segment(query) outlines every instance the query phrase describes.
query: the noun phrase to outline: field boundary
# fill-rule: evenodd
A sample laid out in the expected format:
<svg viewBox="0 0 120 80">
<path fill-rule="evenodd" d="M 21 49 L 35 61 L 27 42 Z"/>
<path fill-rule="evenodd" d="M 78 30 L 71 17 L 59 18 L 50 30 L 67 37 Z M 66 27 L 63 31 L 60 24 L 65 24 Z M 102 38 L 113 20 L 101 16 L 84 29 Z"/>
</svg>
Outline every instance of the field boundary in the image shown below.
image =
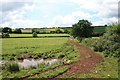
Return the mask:
<svg viewBox="0 0 120 80">
<path fill-rule="evenodd" d="M 69 36 L 43 36 L 33 37 L 29 37 L 25 36 L 27 37 L 7 37 L 10 38 L 43 38 L 56 37 L 71 37 Z"/>
</svg>

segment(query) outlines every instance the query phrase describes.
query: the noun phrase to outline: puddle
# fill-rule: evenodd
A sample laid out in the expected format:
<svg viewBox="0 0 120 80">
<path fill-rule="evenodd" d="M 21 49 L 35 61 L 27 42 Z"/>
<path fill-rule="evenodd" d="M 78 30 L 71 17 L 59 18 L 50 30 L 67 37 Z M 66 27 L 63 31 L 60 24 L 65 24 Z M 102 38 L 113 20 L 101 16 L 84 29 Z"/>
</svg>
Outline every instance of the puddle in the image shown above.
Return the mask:
<svg viewBox="0 0 120 80">
<path fill-rule="evenodd" d="M 55 62 L 59 60 L 57 59 L 25 59 L 23 60 L 19 60 L 17 61 L 19 65 L 23 67 L 27 67 L 31 65 L 37 65 L 38 63 L 42 63 L 43 62 L 47 64 L 51 64 L 50 65 Z"/>
<path fill-rule="evenodd" d="M 3 64 L 7 63 L 9 61 L 0 61 L 0 65 Z"/>
<path fill-rule="evenodd" d="M 25 67 L 29 67 L 27 66 L 33 65 L 33 66 L 43 62 L 50 65 L 53 63 L 58 61 L 58 59 L 45 59 L 39 58 L 41 59 L 27 59 L 14 61 L 0 61 L 0 66 L 1 64 L 10 63 L 17 62 L 20 66 Z"/>
</svg>

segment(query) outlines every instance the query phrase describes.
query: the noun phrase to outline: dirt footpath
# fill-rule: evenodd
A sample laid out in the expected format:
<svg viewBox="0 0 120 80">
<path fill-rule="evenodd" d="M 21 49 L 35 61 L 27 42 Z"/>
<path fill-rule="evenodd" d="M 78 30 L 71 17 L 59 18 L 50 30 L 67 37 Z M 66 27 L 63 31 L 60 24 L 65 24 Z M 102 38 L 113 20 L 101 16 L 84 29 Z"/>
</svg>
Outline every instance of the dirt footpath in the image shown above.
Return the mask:
<svg viewBox="0 0 120 80">
<path fill-rule="evenodd" d="M 75 45 L 78 49 L 79 50 L 81 55 L 78 62 L 68 65 L 71 66 L 71 69 L 70 69 L 66 72 L 61 75 L 60 75 L 55 78 L 63 77 L 61 76 L 73 74 L 75 73 L 76 74 L 86 73 L 90 73 L 90 71 L 96 67 L 96 64 L 101 62 L 104 61 L 103 57 L 95 52 L 89 48 L 80 44 L 79 44 L 73 40 L 71 38 L 69 43 Z M 88 54 L 89 56 L 87 59 Z"/>
<path fill-rule="evenodd" d="M 70 39 L 69 44 L 72 44 L 76 46 L 80 52 L 81 57 L 80 55 L 79 60 L 78 62 L 71 63 L 73 64 L 63 65 L 58 67 L 52 68 L 54 69 L 50 69 L 43 71 L 42 71 L 38 73 L 33 74 L 28 76 L 26 76 L 20 79 L 25 79 L 30 77 L 31 76 L 36 76 L 42 73 L 52 70 L 56 70 L 63 67 L 68 66 L 70 66 L 72 68 L 63 73 L 57 76 L 55 76 L 51 77 L 51 79 L 55 78 L 59 78 L 65 75 L 77 74 L 86 73 L 90 73 L 90 71 L 96 67 L 97 63 L 99 63 L 103 61 L 104 61 L 103 57 L 95 52 L 89 48 L 85 46 L 81 45 L 73 40 L 74 39 Z M 88 56 L 89 54 L 89 58 Z"/>
</svg>

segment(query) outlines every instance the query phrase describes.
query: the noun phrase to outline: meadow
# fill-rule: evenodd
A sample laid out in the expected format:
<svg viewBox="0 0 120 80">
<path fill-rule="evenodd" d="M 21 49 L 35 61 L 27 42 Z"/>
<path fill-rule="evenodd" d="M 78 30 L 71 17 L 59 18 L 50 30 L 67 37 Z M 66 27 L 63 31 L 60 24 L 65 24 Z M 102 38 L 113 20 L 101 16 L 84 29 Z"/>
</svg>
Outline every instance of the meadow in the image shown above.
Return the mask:
<svg viewBox="0 0 120 80">
<path fill-rule="evenodd" d="M 95 26 L 93 30 L 93 32 L 101 33 L 105 32 L 105 28 L 107 27 L 103 26 Z"/>
<path fill-rule="evenodd" d="M 87 66 L 89 67 L 85 70 L 89 69 L 90 66 L 84 63 L 88 61 L 83 61 L 82 65 L 79 65 L 82 61 L 81 57 L 82 58 L 86 60 L 93 61 L 98 61 L 94 59 L 96 58 L 96 57 L 88 52 L 89 51 L 88 47 L 91 48 L 92 51 L 91 52 L 95 50 L 93 47 L 93 43 L 95 43 L 94 47 L 99 48 L 97 47 L 103 46 L 101 42 L 102 37 L 92 37 L 86 38 L 81 41 L 77 40 L 77 38 L 73 39 L 69 34 L 62 33 L 64 34 L 58 33 L 60 34 L 38 34 L 37 33 L 38 37 L 33 39 L 32 34 L 23 34 L 24 33 L 32 33 L 32 29 L 22 29 L 22 34 L 9 34 L 11 38 L 7 38 L 0 39 L 0 42 L 2 42 L 2 49 L 0 53 L 1 56 L 0 59 L 4 61 L 8 61 L 7 63 L 0 65 L 0 67 L 2 70 L 0 73 L 0 78 L 15 78 L 26 79 L 31 80 L 31 78 L 52 78 L 60 75 L 65 73 L 68 69 L 69 70 L 68 72 L 73 69 L 74 72 L 74 69 L 77 73 L 78 70 L 82 71 L 82 68 L 81 66 Z M 92 69 L 90 69 L 90 73 L 88 74 L 84 74 L 73 73 L 72 71 L 72 74 L 62 76 L 61 78 L 110 78 L 118 78 L 118 70 L 119 72 L 118 65 L 118 58 L 116 58 L 112 56 L 106 56 L 105 53 L 107 52 L 101 52 L 99 51 L 95 54 L 99 54 L 102 58 L 100 58 L 104 60 L 99 63 L 94 63 L 96 64 L 94 68 Z M 57 59 L 57 61 L 52 63 L 53 64 L 43 62 L 41 63 L 37 63 L 37 65 L 31 65 L 26 67 L 22 67 L 22 66 L 18 64 L 18 60 L 19 61 L 23 62 L 25 59 L 29 59 L 32 63 L 33 59 L 35 61 L 41 60 L 48 61 L 53 59 Z M 105 31 L 105 27 L 101 26 L 97 26 L 99 27 L 95 27 L 93 31 L 94 32 L 104 33 Z M 52 29 L 38 29 L 46 32 L 55 31 L 55 28 L 50 28 Z M 65 29 L 66 29 L 71 32 L 71 28 L 61 28 L 61 30 L 65 31 Z M 85 52 L 84 54 L 88 53 L 87 54 L 86 56 L 83 56 L 83 54 L 81 51 Z M 98 40 L 99 44 L 96 44 L 94 40 Z M 106 45 L 104 45 L 104 47 L 106 46 L 108 47 L 107 43 Z M 87 64 L 95 64 L 90 62 L 90 63 Z M 104 44 L 108 42 L 103 42 L 103 44 Z M 78 62 L 80 62 L 79 64 L 75 64 Z M 26 37 L 26 38 L 20 38 L 21 37 Z M 75 67 L 81 67 L 81 68 L 77 68 Z M 69 37 L 64 37 L 64 36 L 68 36 Z M 52 36 L 51 38 L 48 36 Z M 16 38 L 12 38 L 13 37 L 17 37 Z M 106 47 L 106 51 L 108 50 Z M 32 38 L 27 38 L 28 37 L 30 37 Z M 116 47 L 118 47 L 117 44 Z M 44 37 L 47 36 L 49 37 Z M 92 45 L 92 46 L 88 46 L 91 45 Z"/>
<path fill-rule="evenodd" d="M 34 35 L 30 34 L 10 34 L 10 37 L 32 37 Z M 47 36 L 71 36 L 68 34 L 39 34 L 37 36 L 39 37 L 44 36 L 42 37 Z"/>
<path fill-rule="evenodd" d="M 2 50 L 3 50 L 2 54 L 15 54 L 28 53 L 33 52 L 31 53 L 40 52 L 45 52 L 49 51 L 53 49 L 60 48 L 61 46 L 62 45 L 67 42 L 67 38 L 4 38 L 6 39 L 2 39 L 2 44 L 3 42 L 2 46 Z"/>
<path fill-rule="evenodd" d="M 56 67 L 61 66 L 66 64 L 70 64 L 77 61 L 80 56 L 80 54 L 76 47 L 74 45 L 68 44 L 68 38 L 4 38 L 6 39 L 2 39 L 3 43 L 3 55 L 2 53 L 4 59 L 2 60 L 9 60 L 10 62 L 7 63 L 2 65 L 2 69 L 3 69 L 1 73 L 0 74 L 2 74 L 2 78 L 24 78 L 25 76 L 29 76 L 31 78 L 36 78 L 36 77 L 33 76 L 31 77 L 31 75 L 35 74 L 41 71 L 46 71 L 44 70 L 52 69 Z M 25 58 L 19 54 L 24 53 L 28 54 L 27 57 L 27 58 L 36 59 L 43 58 L 44 60 L 47 59 L 57 58 L 59 60 L 55 63 L 51 63 L 53 64 L 51 65 L 48 63 L 40 63 L 34 66 L 22 67 L 16 63 L 17 60 L 22 60 Z M 39 75 L 39 77 L 37 77 L 38 78 L 42 77 L 45 78 L 52 76 L 56 76 L 60 74 L 65 72 L 67 70 L 71 68 L 69 67 L 64 67 L 55 71 L 53 70 L 49 72 L 44 73 Z M 26 51 L 27 49 L 27 52 L 24 52 L 24 50 Z M 46 75 L 46 74 L 50 74 L 51 75 Z M 53 74 L 50 73 L 52 72 Z M 10 61 L 11 59 L 12 61 Z M 15 61 L 15 64 L 14 62 Z"/>
</svg>

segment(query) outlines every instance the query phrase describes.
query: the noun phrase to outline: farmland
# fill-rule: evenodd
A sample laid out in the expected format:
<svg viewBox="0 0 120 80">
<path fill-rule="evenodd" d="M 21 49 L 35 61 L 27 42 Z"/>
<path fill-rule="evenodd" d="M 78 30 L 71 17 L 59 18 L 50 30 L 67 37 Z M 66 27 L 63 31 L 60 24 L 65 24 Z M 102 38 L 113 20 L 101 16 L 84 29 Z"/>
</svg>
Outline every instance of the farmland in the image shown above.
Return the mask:
<svg viewBox="0 0 120 80">
<path fill-rule="evenodd" d="M 115 43 L 112 38 L 112 41 L 111 38 L 106 38 L 105 33 L 103 36 L 91 37 L 87 37 L 81 40 L 82 39 L 77 38 L 73 38 L 73 36 L 68 33 L 56 33 L 58 32 L 52 33 L 44 33 L 44 31 L 50 31 L 50 29 L 38 29 L 37 37 L 33 37 L 33 34 L 30 34 L 32 30 L 28 29 L 22 30 L 23 33 L 17 34 L 13 33 L 8 34 L 10 35 L 10 36 L 6 38 L 0 39 L 2 43 L 2 52 L 0 53 L 1 57 L 0 56 L 2 66 L 0 66 L 1 69 L 2 67 L 2 72 L 0 72 L 1 76 L 0 77 L 3 78 L 19 78 L 25 80 L 23 79 L 40 78 L 52 78 L 50 79 L 59 78 L 118 78 L 118 61 L 117 57 L 119 57 L 119 45 L 118 47 L 119 40 L 117 39 Z M 93 32 L 104 33 L 105 27 L 96 27 Z M 61 30 L 65 31 L 65 29 L 68 29 L 69 32 L 72 28 L 58 28 Z M 26 34 L 22 34 L 24 33 L 28 33 Z M 55 30 L 54 28 L 52 31 Z M 111 46 L 114 45 L 114 47 Z M 103 38 L 105 37 L 106 39 Z"/>
<path fill-rule="evenodd" d="M 15 38 L 7 39 L 8 38 L 2 40 L 3 43 L 2 46 L 3 51 L 2 54 L 16 54 L 25 53 L 34 52 L 32 53 L 37 52 L 45 52 L 46 50 L 46 52 L 53 49 L 58 48 L 62 47 L 60 46 L 67 42 L 67 38 Z"/>
<path fill-rule="evenodd" d="M 10 37 L 32 37 L 34 35 L 30 34 L 10 34 Z M 44 36 L 42 37 L 47 36 L 71 36 L 68 34 L 38 34 L 38 37 Z"/>
<path fill-rule="evenodd" d="M 80 56 L 79 52 L 74 45 L 67 44 L 69 39 L 67 38 L 4 38 L 6 39 L 2 39 L 3 45 L 3 51 L 1 55 L 3 56 L 2 59 L 5 60 L 9 60 L 13 61 L 9 63 L 9 62 L 5 65 L 3 65 L 5 69 L 3 70 L 1 74 L 2 74 L 4 78 L 24 78 L 26 76 L 30 76 L 32 74 L 38 73 L 38 72 L 46 70 L 57 67 L 67 64 L 70 64 L 77 61 Z M 52 65 L 49 65 L 49 63 L 45 64 L 46 63 L 40 63 L 34 66 L 22 67 L 13 62 L 19 60 L 24 60 L 24 57 L 19 54 L 23 54 L 21 53 L 28 54 L 27 57 L 27 58 L 36 59 L 43 58 L 44 60 L 49 59 L 56 58 L 60 60 L 56 62 L 58 63 L 52 63 Z M 59 73 L 56 75 L 58 75 L 69 69 L 71 67 L 66 67 L 65 69 L 64 67 L 59 69 L 64 71 L 61 71 L 57 70 L 53 73 Z M 24 73 L 29 72 L 29 74 L 23 74 L 24 71 Z M 48 74 L 48 72 L 44 73 L 42 74 Z M 9 66 L 14 66 L 14 68 L 13 68 Z M 48 76 L 44 77 L 46 75 L 42 76 L 45 78 Z M 57 74 L 53 74 L 51 75 L 55 75 Z M 30 69 L 30 73 L 29 71 Z M 16 72 L 17 70 L 17 74 Z M 7 74 L 4 74 L 5 73 Z"/>
</svg>

